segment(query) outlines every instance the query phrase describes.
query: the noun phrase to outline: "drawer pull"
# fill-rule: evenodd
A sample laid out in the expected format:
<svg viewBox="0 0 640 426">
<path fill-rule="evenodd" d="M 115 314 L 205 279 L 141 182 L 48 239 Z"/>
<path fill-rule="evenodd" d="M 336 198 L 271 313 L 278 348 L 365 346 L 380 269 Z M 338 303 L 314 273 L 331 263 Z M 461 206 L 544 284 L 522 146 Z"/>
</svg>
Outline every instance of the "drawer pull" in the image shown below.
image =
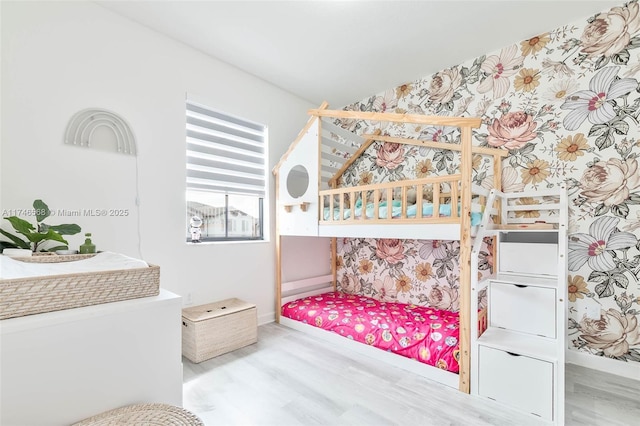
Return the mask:
<svg viewBox="0 0 640 426">
<path fill-rule="evenodd" d="M 524 288 L 529 287 L 527 285 L 515 284 L 514 283 L 515 287 L 522 288 Z"/>
<path fill-rule="evenodd" d="M 520 356 L 522 355 L 514 353 L 507 351 L 505 351 L 508 355 L 513 356 Z"/>
</svg>

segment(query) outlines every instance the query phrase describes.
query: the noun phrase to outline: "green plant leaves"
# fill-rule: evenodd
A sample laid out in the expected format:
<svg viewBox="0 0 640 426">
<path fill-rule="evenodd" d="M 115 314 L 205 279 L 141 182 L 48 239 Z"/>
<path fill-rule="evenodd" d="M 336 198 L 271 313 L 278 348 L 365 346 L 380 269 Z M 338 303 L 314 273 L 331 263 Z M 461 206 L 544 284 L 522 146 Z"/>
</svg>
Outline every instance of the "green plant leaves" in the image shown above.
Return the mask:
<svg viewBox="0 0 640 426">
<path fill-rule="evenodd" d="M 46 249 L 46 251 L 51 252 L 55 252 L 58 250 L 67 250 L 69 249 L 68 246 L 64 245 L 59 245 L 61 246 L 57 246 L 50 248 Z"/>
<path fill-rule="evenodd" d="M 32 233 L 35 229 L 33 225 L 27 221 L 16 216 L 11 216 L 4 219 L 8 220 L 16 231 L 26 236 Z"/>
<path fill-rule="evenodd" d="M 74 235 L 80 232 L 81 230 L 80 226 L 76 224 L 62 224 L 60 225 L 50 225 L 49 228 L 50 229 L 55 231 L 61 235 Z"/>
<path fill-rule="evenodd" d="M 49 225 L 41 222 L 51 215 L 49 207 L 40 199 L 33 201 L 33 206 L 36 219 L 36 226 L 27 221 L 16 216 L 5 217 L 13 227 L 16 233 L 20 234 L 26 237 L 26 241 L 19 237 L 0 229 L 0 235 L 5 236 L 10 241 L 0 241 L 2 248 L 9 247 L 29 249 L 36 251 L 40 249 L 39 245 L 47 241 L 55 241 L 68 246 L 68 242 L 64 239 L 63 235 L 73 235 L 81 232 L 80 226 L 73 224 Z M 61 249 L 62 247 L 58 245 L 53 249 Z"/>
<path fill-rule="evenodd" d="M 3 244 L 2 248 L 15 248 L 30 249 L 30 244 L 27 242 L 18 237 L 11 234 L 1 229 L 0 230 L 0 234 L 1 234 L 8 238 L 11 242 L 12 243 L 2 242 L 3 243 L 8 243 L 6 244 Z M 7 244 L 10 244 L 14 247 L 11 247 Z"/>
<path fill-rule="evenodd" d="M 38 243 L 45 240 L 51 240 L 61 242 L 65 244 L 69 244 L 60 234 L 50 228 L 46 233 L 33 233 L 28 236 L 29 240 L 34 243 Z"/>
<path fill-rule="evenodd" d="M 36 216 L 36 220 L 37 222 L 41 222 L 45 219 L 50 216 L 51 212 L 47 205 L 42 201 L 42 200 L 38 199 L 33 202 L 33 206 L 35 210 Z"/>
</svg>

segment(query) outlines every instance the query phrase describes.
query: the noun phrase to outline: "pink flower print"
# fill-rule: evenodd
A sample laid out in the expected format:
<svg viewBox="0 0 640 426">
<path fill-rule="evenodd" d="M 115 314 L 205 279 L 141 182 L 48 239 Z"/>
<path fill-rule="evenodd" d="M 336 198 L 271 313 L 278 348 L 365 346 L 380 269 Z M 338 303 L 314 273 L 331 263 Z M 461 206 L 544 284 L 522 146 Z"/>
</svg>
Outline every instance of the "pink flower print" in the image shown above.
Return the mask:
<svg viewBox="0 0 640 426">
<path fill-rule="evenodd" d="M 636 3 L 629 2 L 626 7 L 615 7 L 608 11 L 597 15 L 586 27 L 580 41 L 581 47 L 581 52 L 586 54 L 591 58 L 599 56 L 610 57 L 624 50 L 631 43 L 631 38 L 640 28 L 640 6 Z"/>
<path fill-rule="evenodd" d="M 629 312 L 625 314 L 613 309 L 608 309 L 607 311 L 601 310 L 600 319 L 590 319 L 585 316 L 580 322 L 580 330 L 583 334 L 580 335 L 590 348 L 602 350 L 605 356 L 610 357 L 621 357 L 629 352 L 630 347 L 640 344 L 640 334 L 637 319 L 633 314 Z"/>
<path fill-rule="evenodd" d="M 376 245 L 376 256 L 383 260 L 385 260 L 390 264 L 396 264 L 404 259 L 404 246 L 400 239 L 378 239 Z"/>
<path fill-rule="evenodd" d="M 569 239 L 569 270 L 573 271 L 577 271 L 586 263 L 593 270 L 604 272 L 614 269 L 616 266 L 613 255 L 608 251 L 619 249 L 629 248 L 635 245 L 637 240 L 634 234 L 627 232 L 614 232 L 620 218 L 609 216 L 602 216 L 591 223 L 589 230 L 589 234 L 582 233 L 572 234 Z"/>
<path fill-rule="evenodd" d="M 620 67 L 616 66 L 602 68 L 591 80 L 589 84 L 589 90 L 585 90 L 579 91 L 567 97 L 561 108 L 573 110 L 568 113 L 563 122 L 565 129 L 570 130 L 577 130 L 586 119 L 593 124 L 603 124 L 614 118 L 616 114 L 612 104 L 609 101 L 628 94 L 638 86 L 638 82 L 634 79 L 630 78 L 626 78 L 615 80 L 617 74 Z"/>
<path fill-rule="evenodd" d="M 397 297 L 397 290 L 393 278 L 389 276 L 385 276 L 384 279 L 379 279 L 374 281 L 373 286 L 377 293 L 377 299 L 384 302 L 392 302 L 396 301 Z"/>
<path fill-rule="evenodd" d="M 619 205 L 629 198 L 630 194 L 640 186 L 640 174 L 638 171 L 639 166 L 637 160 L 633 158 L 629 158 L 624 161 L 614 158 L 612 158 L 605 162 L 601 161 L 586 169 L 580 181 L 581 195 L 586 198 L 590 202 L 597 203 L 601 203 L 606 206 Z"/>
<path fill-rule="evenodd" d="M 424 244 L 420 247 L 419 252 L 419 256 L 423 259 L 428 259 L 432 256 L 436 259 L 442 259 L 447 256 L 446 243 L 440 240 L 428 240 L 419 242 L 424 242 Z"/>
<path fill-rule="evenodd" d="M 446 141 L 446 137 L 450 134 L 458 130 L 456 127 L 446 126 L 431 126 L 424 129 L 422 133 L 422 138 L 429 141 L 437 142 L 441 142 Z"/>
<path fill-rule="evenodd" d="M 398 143 L 385 142 L 377 148 L 376 164 L 381 167 L 385 167 L 389 170 L 392 170 L 396 168 L 404 162 L 404 158 L 405 150 L 404 146 Z"/>
<path fill-rule="evenodd" d="M 517 149 L 522 147 L 528 142 L 536 138 L 538 133 L 536 131 L 537 123 L 533 121 L 532 116 L 522 111 L 516 111 L 505 114 L 500 118 L 495 118 L 492 123 L 488 128 L 489 134 L 487 138 L 487 143 L 493 147 L 504 147 L 508 149 Z"/>
<path fill-rule="evenodd" d="M 507 92 L 509 88 L 509 77 L 515 75 L 523 63 L 524 57 L 519 54 L 516 44 L 501 50 L 500 55 L 492 55 L 486 58 L 480 69 L 489 75 L 478 85 L 477 89 L 479 93 L 484 93 L 492 91 L 494 98 L 499 98 L 504 96 Z"/>
<path fill-rule="evenodd" d="M 397 107 L 398 101 L 395 95 L 395 90 L 387 90 L 381 95 L 376 96 L 373 102 L 373 107 L 374 111 L 379 112 L 384 112 L 393 111 Z"/>
</svg>

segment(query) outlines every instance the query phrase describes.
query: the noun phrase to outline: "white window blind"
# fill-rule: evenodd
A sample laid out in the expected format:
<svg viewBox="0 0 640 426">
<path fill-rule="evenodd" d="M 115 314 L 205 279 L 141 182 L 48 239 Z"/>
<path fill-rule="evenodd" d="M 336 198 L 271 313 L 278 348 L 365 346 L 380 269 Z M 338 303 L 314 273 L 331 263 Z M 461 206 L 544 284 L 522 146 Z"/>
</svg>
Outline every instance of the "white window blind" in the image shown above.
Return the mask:
<svg viewBox="0 0 640 426">
<path fill-rule="evenodd" d="M 264 197 L 265 193 L 265 160 L 266 126 L 213 110 L 203 105 L 187 100 L 186 105 L 187 181 L 187 189 Z"/>
</svg>

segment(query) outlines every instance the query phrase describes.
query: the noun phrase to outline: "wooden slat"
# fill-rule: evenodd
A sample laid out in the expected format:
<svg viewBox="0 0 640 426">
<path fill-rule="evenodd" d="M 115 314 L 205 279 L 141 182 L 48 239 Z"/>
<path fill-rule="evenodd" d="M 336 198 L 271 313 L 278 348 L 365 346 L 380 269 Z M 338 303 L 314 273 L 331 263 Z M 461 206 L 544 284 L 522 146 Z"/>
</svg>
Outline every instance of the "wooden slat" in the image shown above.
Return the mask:
<svg viewBox="0 0 640 426">
<path fill-rule="evenodd" d="M 462 148 L 460 144 L 445 143 L 441 142 L 427 141 L 416 139 L 387 136 L 375 136 L 372 134 L 364 134 L 363 137 L 370 138 L 380 141 L 405 144 L 420 146 L 424 146 L 436 149 L 443 149 L 455 151 L 462 151 Z M 472 147 L 473 153 L 498 157 L 505 157 L 509 155 L 509 151 L 495 148 L 479 147 Z"/>
<path fill-rule="evenodd" d="M 497 157 L 493 157 L 493 172 L 494 177 L 493 182 L 493 187 L 498 190 L 502 191 L 501 179 L 502 173 L 502 165 L 501 158 Z M 496 219 L 498 223 L 501 223 L 500 205 L 500 201 L 497 197 L 492 207 L 497 208 L 499 213 L 497 214 Z M 496 241 L 494 236 L 494 238 L 494 244 Z"/>
<path fill-rule="evenodd" d="M 380 202 L 379 202 L 381 194 L 379 189 L 377 188 L 375 189 L 374 190 L 374 208 L 373 219 L 375 220 L 379 220 L 379 206 Z"/>
<path fill-rule="evenodd" d="M 280 313 L 282 294 L 282 268 L 281 237 L 279 228 L 280 215 L 283 213 L 277 208 L 275 230 L 275 249 L 276 265 L 275 270 L 276 274 L 275 281 L 276 285 L 275 310 L 275 320 L 278 324 L 280 321 Z M 279 179 L 276 171 L 275 186 L 275 192 L 276 200 L 279 200 Z"/>
<path fill-rule="evenodd" d="M 321 180 L 324 181 L 328 182 L 329 180 L 333 175 L 330 171 L 322 170 L 321 171 Z"/>
<path fill-rule="evenodd" d="M 355 191 L 351 191 L 350 193 L 349 191 L 349 201 L 350 211 L 351 211 L 349 219 L 352 221 L 356 220 L 355 219 L 355 209 L 356 201 L 355 196 L 356 192 Z"/>
<path fill-rule="evenodd" d="M 422 205 L 423 207 L 423 193 L 425 188 L 424 185 L 418 184 L 416 188 L 416 219 L 420 219 L 422 218 L 423 210 Z"/>
<path fill-rule="evenodd" d="M 447 183 L 458 182 L 461 178 L 461 174 L 457 174 L 453 175 L 436 176 L 420 179 L 412 179 L 393 182 L 389 182 L 366 185 L 356 186 L 345 188 L 338 188 L 321 191 L 324 194 L 337 194 L 347 192 L 353 190 L 372 190 L 376 188 L 382 189 L 391 188 L 396 188 L 404 186 L 413 186 L 418 184 L 435 183 Z M 439 190 L 437 194 L 440 194 Z"/>
<path fill-rule="evenodd" d="M 559 208 L 557 204 L 532 204 L 530 205 L 512 205 L 507 207 L 507 211 L 537 211 L 554 210 L 558 210 Z"/>
<path fill-rule="evenodd" d="M 471 237 L 470 233 L 471 223 L 471 200 L 472 164 L 472 131 L 470 127 L 461 127 L 461 144 L 463 148 L 461 155 L 461 206 L 460 229 L 460 286 L 461 292 L 459 313 L 460 327 L 460 351 L 459 390 L 466 393 L 470 393 L 470 359 L 471 344 L 470 340 L 471 332 L 470 328 L 471 290 Z"/>
<path fill-rule="evenodd" d="M 322 144 L 321 142 L 322 138 L 323 124 L 322 120 L 319 120 L 318 125 L 318 130 L 316 151 L 317 171 L 316 183 L 318 192 L 321 189 L 323 176 L 322 175 Z M 320 206 L 317 207 L 320 208 Z"/>
<path fill-rule="evenodd" d="M 339 166 L 330 165 L 329 162 L 329 160 L 321 158 L 321 168 L 332 173 L 332 177 L 339 169 Z"/>
<path fill-rule="evenodd" d="M 451 186 L 451 216 L 454 217 L 458 217 L 458 208 L 457 208 L 459 200 L 457 199 L 459 198 L 458 193 L 458 188 L 457 183 Z"/>
<path fill-rule="evenodd" d="M 461 117 L 434 116 L 388 113 L 333 110 L 312 109 L 307 112 L 313 116 L 325 117 L 368 120 L 375 121 L 405 123 L 451 126 L 458 127 L 466 126 L 468 128 L 479 128 L 482 122 L 481 118 Z"/>
<path fill-rule="evenodd" d="M 321 150 L 320 154 L 320 158 L 329 161 L 338 163 L 341 165 L 345 164 L 346 158 L 330 153 Z"/>
<path fill-rule="evenodd" d="M 434 183 L 433 186 L 433 198 L 432 202 L 433 206 L 433 215 L 432 213 L 433 218 L 438 218 L 439 216 L 439 210 L 441 198 L 440 197 L 440 183 Z"/>
<path fill-rule="evenodd" d="M 327 120 L 322 120 L 323 125 L 324 129 L 328 132 L 333 133 L 347 140 L 354 141 L 359 145 L 363 143 L 365 139 L 361 136 L 335 125 Z"/>
<path fill-rule="evenodd" d="M 373 142 L 373 139 L 366 139 L 362 144 L 358 150 L 345 162 L 338 172 L 334 175 L 333 181 L 337 182 L 342 175 L 348 168 L 352 164 L 360 157 Z M 379 134 L 380 130 L 379 129 L 374 132 L 374 136 Z"/>
<path fill-rule="evenodd" d="M 333 291 L 337 291 L 337 239 L 338 238 L 335 237 L 331 238 L 331 249 L 332 257 L 331 255 L 332 263 L 331 267 L 332 269 L 332 277 Z"/>
<path fill-rule="evenodd" d="M 323 135 L 322 138 L 322 143 L 323 147 L 328 147 L 343 151 L 352 154 L 356 152 L 360 145 L 354 146 L 348 145 L 336 140 L 327 137 Z"/>
<path fill-rule="evenodd" d="M 402 218 L 385 218 L 374 221 L 365 222 L 365 224 L 370 225 L 407 224 L 411 225 L 422 224 L 460 224 L 460 217 L 456 218 L 452 218 L 448 216 L 442 216 L 438 218 L 430 217 L 424 217 L 419 220 L 412 218 L 400 219 Z M 354 224 L 347 220 L 335 221 L 330 223 L 327 221 L 322 221 L 326 224 L 332 226 L 337 225 L 354 226 Z"/>
<path fill-rule="evenodd" d="M 404 219 L 408 216 L 406 215 L 407 203 L 407 186 L 403 186 L 401 189 L 401 211 L 400 218 Z"/>
</svg>

